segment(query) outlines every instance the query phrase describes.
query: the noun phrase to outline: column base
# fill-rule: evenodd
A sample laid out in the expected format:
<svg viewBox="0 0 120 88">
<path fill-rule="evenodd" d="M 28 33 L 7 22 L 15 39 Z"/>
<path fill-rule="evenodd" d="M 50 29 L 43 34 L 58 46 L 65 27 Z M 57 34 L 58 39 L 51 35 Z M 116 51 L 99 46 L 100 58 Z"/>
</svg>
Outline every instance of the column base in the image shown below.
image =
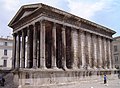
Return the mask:
<svg viewBox="0 0 120 88">
<path fill-rule="evenodd" d="M 92 69 L 89 65 L 87 68 L 89 70 L 93 70 L 93 67 Z"/>
<path fill-rule="evenodd" d="M 67 70 L 69 69 L 65 66 L 61 68 L 63 69 L 62 70 L 66 71 Z"/>
<path fill-rule="evenodd" d="M 40 66 L 40 69 L 46 69 L 48 68 L 44 66 Z"/>
<path fill-rule="evenodd" d="M 60 69 L 55 66 L 52 66 L 52 69 Z"/>
<path fill-rule="evenodd" d="M 81 66 L 80 69 L 81 70 L 85 70 L 85 66 Z"/>
<path fill-rule="evenodd" d="M 36 66 L 31 67 L 34 69 L 35 69 L 39 68 Z"/>
</svg>

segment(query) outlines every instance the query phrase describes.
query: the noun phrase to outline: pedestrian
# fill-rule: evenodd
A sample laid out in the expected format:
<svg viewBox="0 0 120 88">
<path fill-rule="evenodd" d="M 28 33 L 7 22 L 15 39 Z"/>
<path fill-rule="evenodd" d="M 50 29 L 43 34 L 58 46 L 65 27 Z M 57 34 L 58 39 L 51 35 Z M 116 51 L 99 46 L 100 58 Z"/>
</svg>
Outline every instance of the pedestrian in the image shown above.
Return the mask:
<svg viewBox="0 0 120 88">
<path fill-rule="evenodd" d="M 104 84 L 108 83 L 107 82 L 107 77 L 105 73 L 104 75 Z"/>
<path fill-rule="evenodd" d="M 0 80 L 0 85 L 3 86 L 4 86 L 5 80 L 1 75 Z"/>
</svg>

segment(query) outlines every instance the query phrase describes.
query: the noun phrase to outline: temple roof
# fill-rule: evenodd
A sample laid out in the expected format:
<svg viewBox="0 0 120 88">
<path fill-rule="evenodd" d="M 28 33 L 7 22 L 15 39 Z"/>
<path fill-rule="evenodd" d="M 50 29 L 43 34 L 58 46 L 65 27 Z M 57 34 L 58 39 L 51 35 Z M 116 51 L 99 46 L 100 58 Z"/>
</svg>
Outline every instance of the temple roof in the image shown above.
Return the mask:
<svg viewBox="0 0 120 88">
<path fill-rule="evenodd" d="M 13 18 L 8 25 L 8 26 L 12 27 L 13 24 L 17 21 L 34 13 L 40 9 L 40 8 L 44 8 L 48 10 L 50 10 L 59 14 L 69 17 L 73 18 L 79 21 L 84 22 L 90 25 L 94 26 L 98 28 L 103 29 L 113 34 L 117 33 L 116 32 L 108 28 L 95 23 L 80 17 L 76 16 L 72 14 L 58 9 L 47 5 L 40 3 L 36 3 L 38 4 L 34 4 L 24 5 L 21 7 Z"/>
</svg>

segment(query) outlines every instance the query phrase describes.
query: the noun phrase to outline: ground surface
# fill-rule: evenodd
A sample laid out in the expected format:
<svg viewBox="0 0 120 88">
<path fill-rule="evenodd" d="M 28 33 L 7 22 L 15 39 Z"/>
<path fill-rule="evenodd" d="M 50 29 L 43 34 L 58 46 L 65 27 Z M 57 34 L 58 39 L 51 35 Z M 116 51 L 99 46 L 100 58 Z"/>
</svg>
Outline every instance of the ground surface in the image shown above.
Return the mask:
<svg viewBox="0 0 120 88">
<path fill-rule="evenodd" d="M 70 88 L 120 88 L 120 79 L 115 79 L 111 80 L 108 80 L 107 84 L 104 84 L 103 81 L 93 81 L 95 82 L 91 81 L 93 82 L 88 81 L 84 81 L 86 82 L 79 83 L 75 86 L 67 87 Z"/>
</svg>

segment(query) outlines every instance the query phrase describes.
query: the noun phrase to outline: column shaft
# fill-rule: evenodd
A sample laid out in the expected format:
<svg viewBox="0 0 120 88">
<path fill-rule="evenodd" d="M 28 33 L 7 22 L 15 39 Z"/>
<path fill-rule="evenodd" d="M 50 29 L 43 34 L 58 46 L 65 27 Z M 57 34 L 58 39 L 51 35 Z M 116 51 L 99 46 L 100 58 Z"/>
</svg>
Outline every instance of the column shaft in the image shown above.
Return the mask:
<svg viewBox="0 0 120 88">
<path fill-rule="evenodd" d="M 112 45 L 112 40 L 110 40 L 110 48 L 111 54 L 110 52 L 111 56 L 111 66 L 114 70 L 115 67 L 113 62 L 114 62 L 113 58 L 112 57 L 112 50 L 113 52 L 112 48 L 113 50 Z"/>
<path fill-rule="evenodd" d="M 81 31 L 78 31 L 78 66 L 81 70 L 82 64 L 81 51 L 81 40 L 82 42 L 81 37 Z"/>
<path fill-rule="evenodd" d="M 31 50 L 32 46 L 32 41 L 31 43 L 32 39 L 31 41 L 32 38 L 30 37 L 32 37 L 30 28 L 28 28 L 27 31 L 27 37 L 28 35 L 27 44 L 27 68 L 31 68 L 33 63 L 32 64 L 32 59 L 31 55 L 32 53 L 31 54 L 32 48 Z"/>
<path fill-rule="evenodd" d="M 100 36 L 98 37 L 99 43 L 99 47 L 98 45 L 99 49 L 99 68 L 102 68 L 102 40 Z"/>
<path fill-rule="evenodd" d="M 22 53 L 21 51 L 22 57 L 21 64 L 21 68 L 25 68 L 25 33 L 23 29 L 22 32 Z"/>
<path fill-rule="evenodd" d="M 91 38 L 91 34 L 89 33 L 87 33 L 87 37 L 88 49 L 88 69 L 92 67 L 92 58 L 91 60 L 92 56 L 92 52 L 91 49 L 92 45 Z"/>
<path fill-rule="evenodd" d="M 85 68 L 86 64 L 85 57 L 85 32 L 82 31 L 81 34 L 81 52 L 82 64 L 82 68 Z"/>
<path fill-rule="evenodd" d="M 72 57 L 73 60 L 72 65 L 73 70 L 74 69 L 78 69 L 78 54 L 77 56 L 78 52 L 78 34 L 76 29 L 71 29 L 71 43 Z"/>
<path fill-rule="evenodd" d="M 20 34 L 18 32 L 17 44 L 17 68 L 20 68 Z"/>
<path fill-rule="evenodd" d="M 94 53 L 94 69 L 98 68 L 97 67 L 97 42 L 96 35 L 93 35 L 93 41 Z"/>
<path fill-rule="evenodd" d="M 109 60 L 109 68 L 110 70 L 112 66 L 111 65 L 111 56 L 112 58 L 111 53 L 111 49 L 110 40 L 108 40 L 108 54 L 109 58 L 108 56 Z"/>
<path fill-rule="evenodd" d="M 106 42 L 106 38 L 103 39 L 104 43 L 104 67 L 106 70 L 107 66 L 107 47 Z"/>
<path fill-rule="evenodd" d="M 12 68 L 14 69 L 16 66 L 16 36 L 17 35 L 13 34 L 13 46 L 12 59 Z"/>
<path fill-rule="evenodd" d="M 65 27 L 62 27 L 62 66 L 65 70 L 67 68 L 66 65 L 66 38 Z"/>
<path fill-rule="evenodd" d="M 40 68 L 44 68 L 45 69 L 46 68 L 45 59 L 45 23 L 46 22 L 42 21 L 39 23 L 41 24 L 40 33 Z"/>
<path fill-rule="evenodd" d="M 52 31 L 52 68 L 55 69 L 57 67 L 56 62 L 56 24 L 54 23 Z"/>
<path fill-rule="evenodd" d="M 33 25 L 33 68 L 36 68 L 37 66 L 37 30 L 36 25 Z"/>
</svg>

